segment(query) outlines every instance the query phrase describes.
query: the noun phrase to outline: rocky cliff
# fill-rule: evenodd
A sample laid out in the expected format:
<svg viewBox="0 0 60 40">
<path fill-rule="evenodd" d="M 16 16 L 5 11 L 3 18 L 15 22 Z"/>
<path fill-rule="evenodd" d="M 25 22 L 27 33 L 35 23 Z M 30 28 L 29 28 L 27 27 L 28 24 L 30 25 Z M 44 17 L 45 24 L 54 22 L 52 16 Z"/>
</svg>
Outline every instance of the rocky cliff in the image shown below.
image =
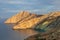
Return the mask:
<svg viewBox="0 0 60 40">
<path fill-rule="evenodd" d="M 60 40 L 60 17 L 57 17 L 57 21 L 56 19 L 53 23 L 51 23 L 49 27 L 51 27 L 49 28 L 47 28 L 51 31 L 46 32 L 48 33 L 43 33 L 40 31 L 42 33 L 40 33 L 30 36 L 24 40 Z M 50 28 L 51 28 L 53 29 L 50 30 Z"/>
<path fill-rule="evenodd" d="M 26 21 L 26 19 L 23 23 L 22 21 L 18 23 L 18 24 L 13 27 L 13 29 L 23 29 L 32 28 L 40 22 L 41 22 L 48 16 L 46 15 L 42 16 L 36 17 L 30 19 Z"/>
<path fill-rule="evenodd" d="M 53 23 L 53 22 L 56 18 L 60 16 L 60 12 L 53 12 L 46 14 L 42 15 L 38 15 L 24 11 L 23 11 L 19 13 L 6 20 L 5 23 L 15 23 L 16 25 L 12 28 L 15 29 L 22 29 L 33 28 L 40 29 L 38 28 L 43 29 L 45 28 L 52 23 Z M 59 20 L 59 22 L 60 22 L 60 21 Z M 45 30 L 46 30 L 47 29 L 45 29 Z"/>
<path fill-rule="evenodd" d="M 30 36 L 24 40 L 60 40 L 60 12 L 53 12 L 51 13 L 50 14 L 46 19 L 43 20 L 45 21 L 43 21 L 37 25 L 36 25 L 35 29 L 36 27 L 35 31 L 37 29 L 40 33 Z M 47 32 L 41 32 L 41 30 L 43 31 L 43 30 Z"/>
<path fill-rule="evenodd" d="M 25 11 L 21 11 L 21 12 L 15 15 L 10 18 L 9 18 L 4 22 L 7 23 L 16 23 L 28 17 L 29 15 L 30 17 L 30 13 Z"/>
<path fill-rule="evenodd" d="M 48 32 L 52 32 L 59 28 L 60 24 L 60 12 L 54 12 L 50 13 L 50 15 L 45 19 L 43 19 L 45 20 L 39 23 L 39 24 L 35 26 L 35 30 L 41 31 L 41 29 L 44 33 L 45 31 Z M 58 27 L 58 25 L 59 25 L 59 26 Z M 53 29 L 54 29 L 54 30 L 53 31 Z"/>
</svg>

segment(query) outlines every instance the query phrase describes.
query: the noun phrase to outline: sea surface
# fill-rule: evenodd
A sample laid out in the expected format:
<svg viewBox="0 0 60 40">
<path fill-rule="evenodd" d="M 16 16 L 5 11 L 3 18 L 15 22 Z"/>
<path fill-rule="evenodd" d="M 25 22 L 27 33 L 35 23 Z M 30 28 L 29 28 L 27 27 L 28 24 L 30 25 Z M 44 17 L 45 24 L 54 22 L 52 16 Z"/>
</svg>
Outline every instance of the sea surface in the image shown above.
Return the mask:
<svg viewBox="0 0 60 40">
<path fill-rule="evenodd" d="M 37 31 L 31 29 L 21 30 L 14 30 L 12 29 L 13 25 L 5 24 L 4 25 L 4 21 L 7 19 L 1 19 L 0 22 L 0 40 L 23 40 L 30 36 L 38 33 Z"/>
</svg>

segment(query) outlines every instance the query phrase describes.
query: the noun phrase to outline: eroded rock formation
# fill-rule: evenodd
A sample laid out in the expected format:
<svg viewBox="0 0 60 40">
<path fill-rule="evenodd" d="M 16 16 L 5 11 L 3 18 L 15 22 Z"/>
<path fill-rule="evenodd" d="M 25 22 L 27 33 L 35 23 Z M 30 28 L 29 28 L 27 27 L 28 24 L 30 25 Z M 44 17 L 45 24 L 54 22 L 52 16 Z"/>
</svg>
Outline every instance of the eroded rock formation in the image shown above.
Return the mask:
<svg viewBox="0 0 60 40">
<path fill-rule="evenodd" d="M 48 23 L 50 25 L 46 26 L 46 27 L 44 26 L 44 27 L 42 27 L 44 31 L 44 27 L 45 27 L 45 30 L 47 30 L 47 32 L 42 32 L 40 31 L 40 33 L 30 36 L 24 40 L 60 40 L 60 15 L 58 16 L 58 15 L 54 16 L 55 14 L 53 15 L 54 18 L 48 18 L 49 19 L 49 22 Z M 47 25 L 47 24 L 45 24 L 45 22 L 43 22 L 43 26 L 44 24 Z M 51 20 L 53 20 L 51 23 L 49 23 Z M 40 30 L 41 29 L 41 26 L 39 26 L 40 27 L 40 29 L 38 28 Z M 54 19 L 54 20 L 53 19 Z M 48 20 L 47 20 L 48 21 Z M 49 31 L 50 30 L 50 31 Z"/>
<path fill-rule="evenodd" d="M 44 20 L 47 16 L 45 15 L 43 16 L 35 17 L 30 19 L 26 21 L 26 19 L 24 22 L 20 22 L 12 28 L 15 29 L 23 29 L 32 28 L 40 22 Z"/>
<path fill-rule="evenodd" d="M 15 23 L 16 25 L 12 28 L 15 29 L 22 29 L 33 28 L 40 29 L 38 28 L 43 29 L 45 28 L 52 23 L 56 18 L 60 16 L 60 12 L 53 12 L 46 14 L 42 15 L 38 15 L 24 11 L 23 11 L 19 13 L 6 20 L 5 23 Z M 46 30 L 47 29 L 45 29 L 45 30 Z"/>
<path fill-rule="evenodd" d="M 9 18 L 4 22 L 7 23 L 16 23 L 28 17 L 29 15 L 30 17 L 30 13 L 25 11 L 21 11 L 21 12 L 15 15 L 10 18 Z"/>
</svg>

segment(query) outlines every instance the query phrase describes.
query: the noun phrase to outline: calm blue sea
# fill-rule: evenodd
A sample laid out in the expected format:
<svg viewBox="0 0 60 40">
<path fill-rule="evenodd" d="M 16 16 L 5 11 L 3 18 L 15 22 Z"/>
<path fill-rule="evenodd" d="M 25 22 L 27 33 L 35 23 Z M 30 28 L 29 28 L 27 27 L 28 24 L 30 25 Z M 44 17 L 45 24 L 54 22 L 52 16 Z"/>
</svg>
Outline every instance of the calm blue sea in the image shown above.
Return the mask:
<svg viewBox="0 0 60 40">
<path fill-rule="evenodd" d="M 26 30 L 13 30 L 12 27 L 14 27 L 7 24 L 4 24 L 4 21 L 7 19 L 1 19 L 0 22 L 0 40 L 23 40 L 29 36 L 36 34 L 37 34 L 37 32 L 33 30 L 28 29 Z"/>
</svg>

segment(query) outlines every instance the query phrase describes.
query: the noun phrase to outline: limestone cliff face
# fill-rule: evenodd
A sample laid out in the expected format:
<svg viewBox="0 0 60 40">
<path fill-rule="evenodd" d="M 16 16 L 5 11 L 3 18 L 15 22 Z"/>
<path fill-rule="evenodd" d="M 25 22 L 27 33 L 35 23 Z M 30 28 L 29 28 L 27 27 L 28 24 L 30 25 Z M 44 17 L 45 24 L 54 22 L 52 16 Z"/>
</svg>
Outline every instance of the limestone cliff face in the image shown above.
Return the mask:
<svg viewBox="0 0 60 40">
<path fill-rule="evenodd" d="M 19 13 L 6 20 L 5 23 L 16 23 L 16 25 L 12 28 L 15 29 L 22 29 L 33 28 L 39 24 L 43 25 L 47 24 L 45 25 L 49 24 L 48 25 L 52 22 L 51 20 L 55 21 L 54 20 L 54 19 L 60 16 L 60 12 L 50 12 L 52 13 L 41 15 L 43 16 L 34 14 L 32 13 L 31 15 L 29 12 L 23 11 Z M 44 26 L 42 29 L 45 28 Z M 40 25 L 39 28 L 41 28 Z M 50 23 L 50 21 L 51 21 L 51 22 Z"/>
<path fill-rule="evenodd" d="M 24 23 L 22 22 L 27 21 L 31 19 L 36 18 L 38 16 L 35 14 L 31 14 L 30 16 L 26 18 L 19 22 L 17 23 Z"/>
<path fill-rule="evenodd" d="M 16 23 L 20 21 L 29 16 L 30 16 L 30 13 L 25 11 L 21 11 L 21 12 L 13 16 L 5 21 L 5 23 Z"/>
<path fill-rule="evenodd" d="M 49 25 L 51 22 L 53 22 L 55 17 L 56 19 L 59 15 L 60 17 L 60 12 L 51 12 L 53 13 L 43 15 L 43 16 L 36 17 L 26 21 L 26 18 L 24 22 L 19 22 L 19 24 L 18 24 L 12 28 L 15 29 L 23 29 L 32 28 L 37 25 L 40 24 L 44 24 L 42 25 L 47 24 Z M 50 21 L 50 22 L 48 21 L 49 19 Z M 45 28 L 44 26 L 43 28 Z M 52 21 L 51 21 L 51 20 L 52 20 Z"/>
<path fill-rule="evenodd" d="M 18 22 L 20 23 L 16 25 L 12 28 L 15 29 L 23 29 L 32 28 L 39 23 L 44 20 L 47 16 L 45 14 L 44 16 L 36 17 L 33 18 L 26 21 L 26 20 L 23 22 Z"/>
</svg>

